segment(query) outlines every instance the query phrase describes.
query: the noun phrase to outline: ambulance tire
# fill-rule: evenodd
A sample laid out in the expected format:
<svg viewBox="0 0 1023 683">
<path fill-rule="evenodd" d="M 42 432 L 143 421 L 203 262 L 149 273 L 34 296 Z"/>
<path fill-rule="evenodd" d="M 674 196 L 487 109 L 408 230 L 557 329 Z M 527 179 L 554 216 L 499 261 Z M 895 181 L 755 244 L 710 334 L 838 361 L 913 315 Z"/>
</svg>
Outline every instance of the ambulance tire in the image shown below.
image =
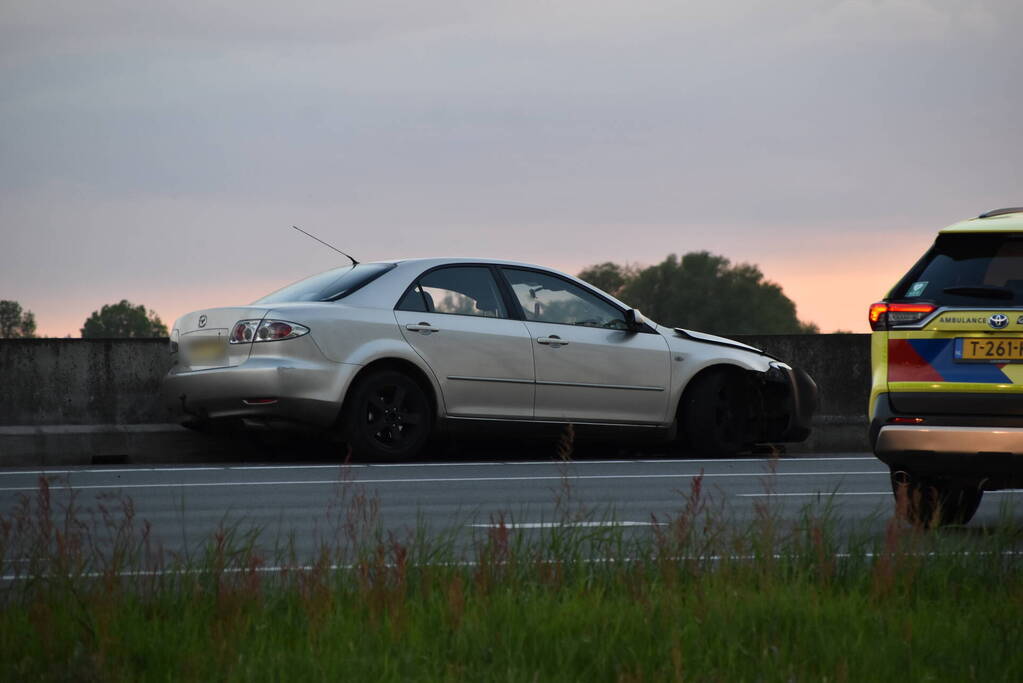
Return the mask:
<svg viewBox="0 0 1023 683">
<path fill-rule="evenodd" d="M 979 483 L 962 481 L 921 478 L 906 472 L 893 470 L 891 474 L 892 487 L 896 502 L 896 514 L 913 525 L 926 529 L 953 524 L 961 525 L 969 522 L 975 514 L 983 498 L 983 490 Z"/>
</svg>

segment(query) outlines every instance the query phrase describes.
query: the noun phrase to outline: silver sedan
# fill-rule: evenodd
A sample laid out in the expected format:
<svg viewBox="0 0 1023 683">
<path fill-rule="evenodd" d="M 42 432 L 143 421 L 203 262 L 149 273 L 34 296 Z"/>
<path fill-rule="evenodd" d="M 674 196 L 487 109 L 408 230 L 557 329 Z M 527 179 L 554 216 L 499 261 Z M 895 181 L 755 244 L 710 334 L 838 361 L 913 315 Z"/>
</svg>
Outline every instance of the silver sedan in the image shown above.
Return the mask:
<svg viewBox="0 0 1023 683">
<path fill-rule="evenodd" d="M 433 434 L 470 429 L 522 433 L 574 425 L 578 433 L 630 433 L 677 442 L 700 453 L 729 456 L 760 442 L 800 441 L 807 437 L 817 389 L 809 375 L 754 348 L 732 340 L 656 324 L 632 308 L 575 277 L 534 265 L 494 260 L 439 258 L 353 264 L 304 279 L 245 306 L 207 309 L 186 314 L 174 323 L 170 344 L 173 364 L 163 383 L 164 396 L 197 428 L 223 423 L 299 424 L 336 432 L 361 457 L 382 460 L 414 458 Z"/>
</svg>

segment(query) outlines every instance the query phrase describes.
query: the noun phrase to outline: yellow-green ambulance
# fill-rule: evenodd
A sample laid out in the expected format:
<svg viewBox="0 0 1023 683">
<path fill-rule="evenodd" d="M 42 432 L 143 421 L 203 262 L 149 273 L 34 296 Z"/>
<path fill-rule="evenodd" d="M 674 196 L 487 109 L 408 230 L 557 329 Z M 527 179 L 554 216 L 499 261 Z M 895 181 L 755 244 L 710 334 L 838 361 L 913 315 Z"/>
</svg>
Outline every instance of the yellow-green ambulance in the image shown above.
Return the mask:
<svg viewBox="0 0 1023 683">
<path fill-rule="evenodd" d="M 978 508 L 984 491 L 1023 486 L 1023 206 L 991 211 L 941 230 L 932 246 L 882 301 L 870 306 L 869 318 L 872 329 L 872 387 L 869 404 L 870 436 L 876 456 L 890 466 L 894 491 L 903 515 L 924 526 L 968 522 Z"/>
</svg>

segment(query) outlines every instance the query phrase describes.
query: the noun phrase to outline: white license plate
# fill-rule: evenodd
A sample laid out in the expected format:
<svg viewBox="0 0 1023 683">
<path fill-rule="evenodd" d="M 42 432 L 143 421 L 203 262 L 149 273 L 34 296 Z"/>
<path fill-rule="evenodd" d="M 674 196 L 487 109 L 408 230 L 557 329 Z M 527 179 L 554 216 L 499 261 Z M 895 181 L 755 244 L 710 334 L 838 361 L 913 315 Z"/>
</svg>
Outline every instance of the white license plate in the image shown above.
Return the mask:
<svg viewBox="0 0 1023 683">
<path fill-rule="evenodd" d="M 218 336 L 214 338 L 198 339 L 190 341 L 187 345 L 187 354 L 190 361 L 206 362 L 224 357 L 226 346 Z"/>
</svg>

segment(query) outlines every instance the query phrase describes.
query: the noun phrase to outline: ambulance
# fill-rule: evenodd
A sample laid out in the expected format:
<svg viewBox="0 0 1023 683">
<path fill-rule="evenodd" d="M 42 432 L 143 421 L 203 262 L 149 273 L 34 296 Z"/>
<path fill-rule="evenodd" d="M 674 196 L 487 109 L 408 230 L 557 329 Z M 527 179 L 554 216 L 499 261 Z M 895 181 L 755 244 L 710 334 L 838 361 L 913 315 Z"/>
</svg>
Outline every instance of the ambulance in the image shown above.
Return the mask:
<svg viewBox="0 0 1023 683">
<path fill-rule="evenodd" d="M 875 455 L 889 466 L 897 504 L 903 516 L 924 527 L 967 523 L 974 515 L 986 491 L 1023 486 L 1023 207 L 993 210 L 941 230 L 932 246 L 882 300 L 870 306 L 872 387 L 869 399 L 870 437 Z"/>
</svg>

